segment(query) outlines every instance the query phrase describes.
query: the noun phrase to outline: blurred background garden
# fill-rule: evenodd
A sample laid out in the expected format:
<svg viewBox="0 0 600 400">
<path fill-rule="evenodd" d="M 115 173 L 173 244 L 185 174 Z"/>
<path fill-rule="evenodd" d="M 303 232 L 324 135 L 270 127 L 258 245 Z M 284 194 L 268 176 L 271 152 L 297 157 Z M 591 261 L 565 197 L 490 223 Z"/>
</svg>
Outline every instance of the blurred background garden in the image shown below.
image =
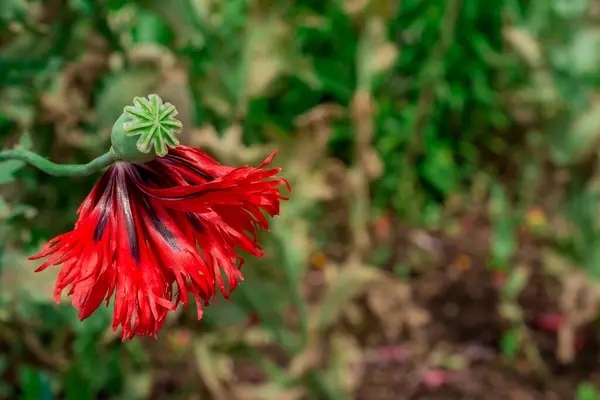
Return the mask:
<svg viewBox="0 0 600 400">
<path fill-rule="evenodd" d="M 229 301 L 219 297 L 197 322 L 194 310 L 172 314 L 156 340 L 140 337 L 124 344 L 110 328 L 111 308 L 102 308 L 82 323 L 66 298 L 58 307 L 52 298 L 57 268 L 34 275 L 38 263 L 27 261 L 49 238 L 72 229 L 78 206 L 98 178 L 53 178 L 16 161 L 0 162 L 0 399 L 373 400 L 420 399 L 600 399 L 600 217 L 600 1 L 594 0 L 47 0 L 3 0 L 0 5 L 0 146 L 30 148 L 58 162 L 86 162 L 108 150 L 112 124 L 134 97 L 156 93 L 177 106 L 184 128 L 182 143 L 200 148 L 229 165 L 257 164 L 276 147 L 280 150 L 275 162 L 294 190 L 263 239 L 265 259 L 247 258 L 243 282 Z"/>
</svg>

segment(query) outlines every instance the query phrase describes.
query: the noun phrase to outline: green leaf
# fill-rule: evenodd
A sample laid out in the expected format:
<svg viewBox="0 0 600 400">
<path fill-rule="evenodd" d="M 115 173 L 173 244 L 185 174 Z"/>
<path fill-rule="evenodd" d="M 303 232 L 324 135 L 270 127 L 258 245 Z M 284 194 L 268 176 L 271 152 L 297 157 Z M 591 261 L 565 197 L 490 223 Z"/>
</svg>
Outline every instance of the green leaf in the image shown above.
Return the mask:
<svg viewBox="0 0 600 400">
<path fill-rule="evenodd" d="M 600 64 L 600 33 L 595 27 L 593 28 L 583 29 L 577 32 L 570 47 L 570 70 L 574 73 L 580 75 L 588 75 L 598 71 L 598 67 Z M 577 0 L 572 0 L 570 1 L 574 2 Z"/>
<path fill-rule="evenodd" d="M 588 9 L 589 5 L 589 0 L 552 0 L 553 8 L 556 14 L 564 18 L 574 18 L 578 17 L 583 16 Z"/>
<path fill-rule="evenodd" d="M 506 283 L 502 289 L 502 294 L 505 299 L 516 300 L 517 296 L 520 294 L 528 280 L 528 269 L 521 267 L 513 270 L 510 274 Z"/>
<path fill-rule="evenodd" d="M 8 365 L 8 360 L 6 356 L 0 356 L 0 374 L 4 373 Z"/>
<path fill-rule="evenodd" d="M 548 139 L 550 154 L 554 162 L 563 166 L 573 164 L 587 159 L 595 152 L 596 146 L 600 137 L 600 105 L 596 105 L 584 111 L 580 112 L 574 110 L 557 118 L 557 119 L 551 122 Z"/>
<path fill-rule="evenodd" d="M 575 396 L 575 400 L 598 400 L 598 391 L 595 386 L 588 382 L 583 382 L 578 385 Z"/>
<path fill-rule="evenodd" d="M 519 331 L 516 329 L 511 329 L 503 335 L 501 344 L 502 354 L 504 357 L 510 361 L 514 361 L 518 353 L 520 340 L 519 339 Z"/>
<path fill-rule="evenodd" d="M 25 162 L 18 160 L 9 160 L 0 162 L 0 185 L 11 183 L 14 181 L 14 174 L 19 170 L 25 166 Z M 32 148 L 32 141 L 30 136 L 28 132 L 24 132 L 21 136 L 17 147 L 28 150 Z"/>
<path fill-rule="evenodd" d="M 10 160 L 6 161 L 0 162 L 0 185 L 7 184 L 14 182 L 14 174 L 19 170 L 25 166 L 24 162 L 17 160 Z"/>
<path fill-rule="evenodd" d="M 18 147 L 26 150 L 30 150 L 31 149 L 33 144 L 32 141 L 30 134 L 26 130 L 21 136 L 19 142 Z"/>
<path fill-rule="evenodd" d="M 283 307 L 288 305 L 285 295 L 288 291 L 282 290 L 277 291 L 278 287 L 273 284 L 276 282 L 270 281 L 253 274 L 250 268 L 246 268 L 244 284 L 237 288 L 231 298 L 237 297 L 239 304 L 244 306 L 249 311 L 255 312 L 259 319 L 262 328 L 269 332 L 282 347 L 287 351 L 291 351 L 298 348 L 300 341 L 298 334 L 285 328 L 282 321 Z"/>
<path fill-rule="evenodd" d="M 516 230 L 507 196 L 503 188 L 497 185 L 492 191 L 492 198 L 490 202 L 490 215 L 492 222 L 491 255 L 491 259 L 492 267 L 496 269 L 505 269 L 509 267 L 511 259 L 517 247 L 517 239 Z"/>
<path fill-rule="evenodd" d="M 66 400 L 70 400 L 91 399 L 95 397 L 95 393 L 90 383 L 77 367 L 73 365 L 64 376 L 64 380 L 63 384 Z"/>
<path fill-rule="evenodd" d="M 173 33 L 168 25 L 160 15 L 151 11 L 143 11 L 138 14 L 138 19 L 137 23 L 134 27 L 132 34 L 133 43 L 150 43 L 164 45 L 169 45 L 173 40 Z"/>
<path fill-rule="evenodd" d="M 138 68 L 130 70 L 126 70 L 112 76 L 106 78 L 106 83 L 103 90 L 99 94 L 97 99 L 96 108 L 97 123 L 100 129 L 110 129 L 113 125 L 115 121 L 121 114 L 125 106 L 129 105 L 132 99 L 137 96 L 145 96 L 152 91 L 154 87 L 160 80 L 160 76 L 159 72 L 149 68 Z"/>
<path fill-rule="evenodd" d="M 441 143 L 430 143 L 428 145 L 428 154 L 422 168 L 422 174 L 424 178 L 444 194 L 449 194 L 456 186 L 458 182 L 458 174 L 457 168 L 454 162 L 452 153 L 446 145 Z"/>
<path fill-rule="evenodd" d="M 217 301 L 204 310 L 204 315 L 202 321 L 204 323 L 211 327 L 218 328 L 222 328 L 233 325 L 239 325 L 245 322 L 248 317 L 248 311 L 244 309 L 241 305 L 233 301 L 230 302 L 226 301 Z"/>
<path fill-rule="evenodd" d="M 53 395 L 51 391 L 50 382 L 49 378 L 46 373 L 24 366 L 19 367 L 19 378 L 22 391 L 21 400 L 53 400 Z"/>
</svg>

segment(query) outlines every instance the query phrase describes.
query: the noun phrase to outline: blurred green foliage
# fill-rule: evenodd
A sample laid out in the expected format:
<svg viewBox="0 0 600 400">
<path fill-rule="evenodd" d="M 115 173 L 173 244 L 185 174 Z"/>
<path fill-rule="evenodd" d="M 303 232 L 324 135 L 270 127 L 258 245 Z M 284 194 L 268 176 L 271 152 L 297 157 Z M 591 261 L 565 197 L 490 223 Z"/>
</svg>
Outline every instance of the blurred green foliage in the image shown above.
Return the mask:
<svg viewBox="0 0 600 400">
<path fill-rule="evenodd" d="M 587 309 L 571 305 L 566 294 L 558 301 L 561 312 L 573 312 L 567 328 L 574 329 L 596 319 L 599 298 L 594 279 L 600 274 L 600 229 L 595 218 L 598 213 L 599 67 L 600 48 L 599 5 L 591 0 L 329 0 L 293 2 L 269 0 L 154 0 L 120 1 L 64 0 L 30 1 L 9 0 L 0 9 L 0 140 L 4 145 L 31 148 L 59 162 L 83 162 L 107 150 L 111 125 L 132 98 L 154 92 L 177 106 L 185 128 L 182 143 L 203 148 L 228 164 L 256 163 L 275 146 L 281 149 L 277 161 L 295 190 L 265 239 L 266 259 L 249 261 L 244 268 L 245 281 L 229 301 L 218 300 L 198 323 L 188 312 L 174 315 L 158 342 L 140 340 L 119 344 L 109 328 L 110 310 L 103 309 L 81 324 L 70 305 L 53 306 L 51 274 L 33 275 L 34 264 L 24 260 L 44 241 L 71 228 L 78 205 L 94 184 L 94 178 L 66 180 L 49 177 L 15 162 L 0 163 L 0 398 L 65 399 L 208 398 L 221 399 L 351 399 L 359 384 L 356 368 L 361 359 L 356 327 L 371 323 L 357 304 L 366 302 L 378 331 L 394 333 L 402 325 L 417 333 L 427 325 L 427 312 L 411 300 L 409 280 L 430 262 L 412 253 L 404 260 L 392 260 L 399 243 L 378 238 L 378 225 L 392 222 L 412 229 L 438 231 L 452 238 L 465 215 L 481 215 L 490 229 L 485 255 L 490 271 L 505 278 L 498 312 L 507 324 L 499 349 L 509 362 L 523 358 L 544 371 L 518 299 L 530 277 L 530 264 L 523 260 L 522 231 L 530 232 L 538 243 L 546 273 L 567 293 L 572 289 L 585 294 Z M 251 386 L 232 365 L 232 360 L 247 360 L 267 378 Z M 312 299 L 307 282 L 317 271 L 322 280 L 318 300 Z M 578 399 L 595 398 L 596 389 L 584 382 L 576 391 Z M 352 314 L 360 313 L 362 324 L 348 326 Z M 382 307 L 377 296 L 383 292 L 391 305 Z M 560 353 L 561 362 L 573 361 L 568 350 Z M 392 262 L 396 278 L 383 267 Z M 165 369 L 175 376 L 160 377 Z"/>
</svg>

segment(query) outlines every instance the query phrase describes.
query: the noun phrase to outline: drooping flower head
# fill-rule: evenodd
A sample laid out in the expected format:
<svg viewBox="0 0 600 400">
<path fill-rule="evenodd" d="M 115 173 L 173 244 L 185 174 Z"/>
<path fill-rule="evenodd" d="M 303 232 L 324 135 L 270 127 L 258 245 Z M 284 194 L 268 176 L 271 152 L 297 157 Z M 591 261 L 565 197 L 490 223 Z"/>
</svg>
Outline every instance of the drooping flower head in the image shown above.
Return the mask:
<svg viewBox="0 0 600 400">
<path fill-rule="evenodd" d="M 104 301 L 108 307 L 114 294 L 113 331 L 120 327 L 123 340 L 139 335 L 156 336 L 168 313 L 180 303 L 186 306 L 195 297 L 199 320 L 202 316 L 202 309 L 216 294 L 217 285 L 226 299 L 242 278 L 240 268 L 244 261 L 240 250 L 256 256 L 263 255 L 257 236 L 258 231 L 269 227 L 267 216 L 279 215 L 280 201 L 288 199 L 280 194 L 280 185 L 287 185 L 285 179 L 277 176 L 280 169 L 267 167 L 277 152 L 272 153 L 259 167 L 231 167 L 222 165 L 198 149 L 179 145 L 175 135 L 181 128 L 173 106 L 152 95 L 147 99 L 135 99 L 135 107 L 127 108 L 113 129 L 112 152 L 118 160 L 103 175 L 78 210 L 79 217 L 73 230 L 54 238 L 33 259 L 48 257 L 36 271 L 41 271 L 53 265 L 63 265 L 55 286 L 55 299 L 58 303 L 64 289 L 68 287 L 81 320 L 88 318 Z"/>
</svg>

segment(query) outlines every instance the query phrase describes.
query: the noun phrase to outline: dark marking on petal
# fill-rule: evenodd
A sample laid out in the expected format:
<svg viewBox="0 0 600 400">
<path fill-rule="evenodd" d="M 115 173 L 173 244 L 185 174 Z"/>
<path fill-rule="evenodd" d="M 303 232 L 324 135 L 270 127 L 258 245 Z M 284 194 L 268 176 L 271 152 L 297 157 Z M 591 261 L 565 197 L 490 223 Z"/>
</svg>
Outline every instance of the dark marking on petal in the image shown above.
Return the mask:
<svg viewBox="0 0 600 400">
<path fill-rule="evenodd" d="M 146 165 L 142 166 L 135 166 L 134 173 L 132 177 L 136 187 L 141 183 L 147 185 L 151 184 L 158 188 L 170 187 L 179 185 L 178 182 L 168 175 L 167 171 L 169 166 L 158 163 L 154 163 L 151 168 Z"/>
<path fill-rule="evenodd" d="M 204 227 L 197 216 L 198 215 L 196 215 L 192 213 L 186 212 L 186 216 L 194 228 L 195 229 L 199 232 L 203 233 L 205 229 Z"/>
<path fill-rule="evenodd" d="M 145 208 L 149 215 L 155 228 L 161 236 L 173 250 L 179 251 L 181 250 L 176 241 L 172 233 L 164 224 L 160 219 L 157 214 L 154 208 L 144 199 L 143 203 Z"/>
<path fill-rule="evenodd" d="M 136 263 L 139 265 L 141 258 L 137 232 L 129 198 L 125 180 L 120 176 L 117 182 L 117 201 L 122 207 L 125 218 L 126 226 L 130 248 L 130 252 Z"/>
<path fill-rule="evenodd" d="M 108 207 L 102 205 L 102 208 L 101 215 L 97 224 L 94 231 L 93 240 L 97 243 L 101 238 L 107 225 L 108 221 L 109 212 Z"/>
<path fill-rule="evenodd" d="M 211 188 L 213 189 L 209 189 L 203 190 L 186 195 L 170 197 L 156 196 L 159 198 L 165 200 L 184 200 L 191 199 L 203 196 L 204 195 L 210 193 L 222 191 L 227 191 L 231 188 Z"/>
<path fill-rule="evenodd" d="M 171 248 L 177 251 L 181 250 L 177 244 L 175 238 L 171 232 L 156 215 L 152 215 L 152 221 L 155 227 L 161 236 L 168 244 Z"/>
<path fill-rule="evenodd" d="M 103 235 L 107 225 L 109 219 L 110 209 L 110 205 L 112 204 L 112 200 L 113 180 L 109 180 L 108 183 L 105 183 L 105 188 L 101 195 L 96 201 L 100 203 L 96 206 L 100 208 L 100 216 L 97 224 L 94 230 L 93 239 L 95 243 L 99 242 Z M 106 176 L 112 178 L 113 178 L 112 171 L 109 171 L 102 179 Z"/>
<path fill-rule="evenodd" d="M 181 186 L 181 184 L 169 178 L 167 174 L 160 173 L 160 169 L 156 168 L 159 164 L 161 168 L 168 168 L 168 163 L 161 164 L 157 163 L 151 168 L 136 168 L 133 180 L 147 184 L 152 182 L 156 188 L 161 189 L 173 187 L 177 186 Z M 231 190 L 228 188 L 212 188 L 203 190 L 185 195 L 169 197 L 151 194 L 138 185 L 136 187 L 146 195 L 153 198 L 166 201 L 172 201 L 193 199 L 209 193 Z M 210 181 L 216 179 L 213 175 L 203 173 L 211 177 Z M 202 185 L 189 185 L 189 187 L 196 187 Z M 192 167 L 187 162 L 186 166 Z M 171 156 L 174 158 L 178 156 Z M 162 159 L 169 157 L 167 156 Z"/>
<path fill-rule="evenodd" d="M 114 170 L 111 166 L 101 177 L 98 181 L 95 186 L 97 189 L 92 200 L 93 203 L 96 204 L 100 201 L 102 197 L 107 191 L 111 190 L 113 179 L 114 181 Z"/>
<path fill-rule="evenodd" d="M 189 169 L 200 176 L 208 181 L 212 181 L 218 177 L 200 169 L 181 156 L 171 154 L 163 158 L 166 161 L 172 161 L 180 165 Z"/>
</svg>

